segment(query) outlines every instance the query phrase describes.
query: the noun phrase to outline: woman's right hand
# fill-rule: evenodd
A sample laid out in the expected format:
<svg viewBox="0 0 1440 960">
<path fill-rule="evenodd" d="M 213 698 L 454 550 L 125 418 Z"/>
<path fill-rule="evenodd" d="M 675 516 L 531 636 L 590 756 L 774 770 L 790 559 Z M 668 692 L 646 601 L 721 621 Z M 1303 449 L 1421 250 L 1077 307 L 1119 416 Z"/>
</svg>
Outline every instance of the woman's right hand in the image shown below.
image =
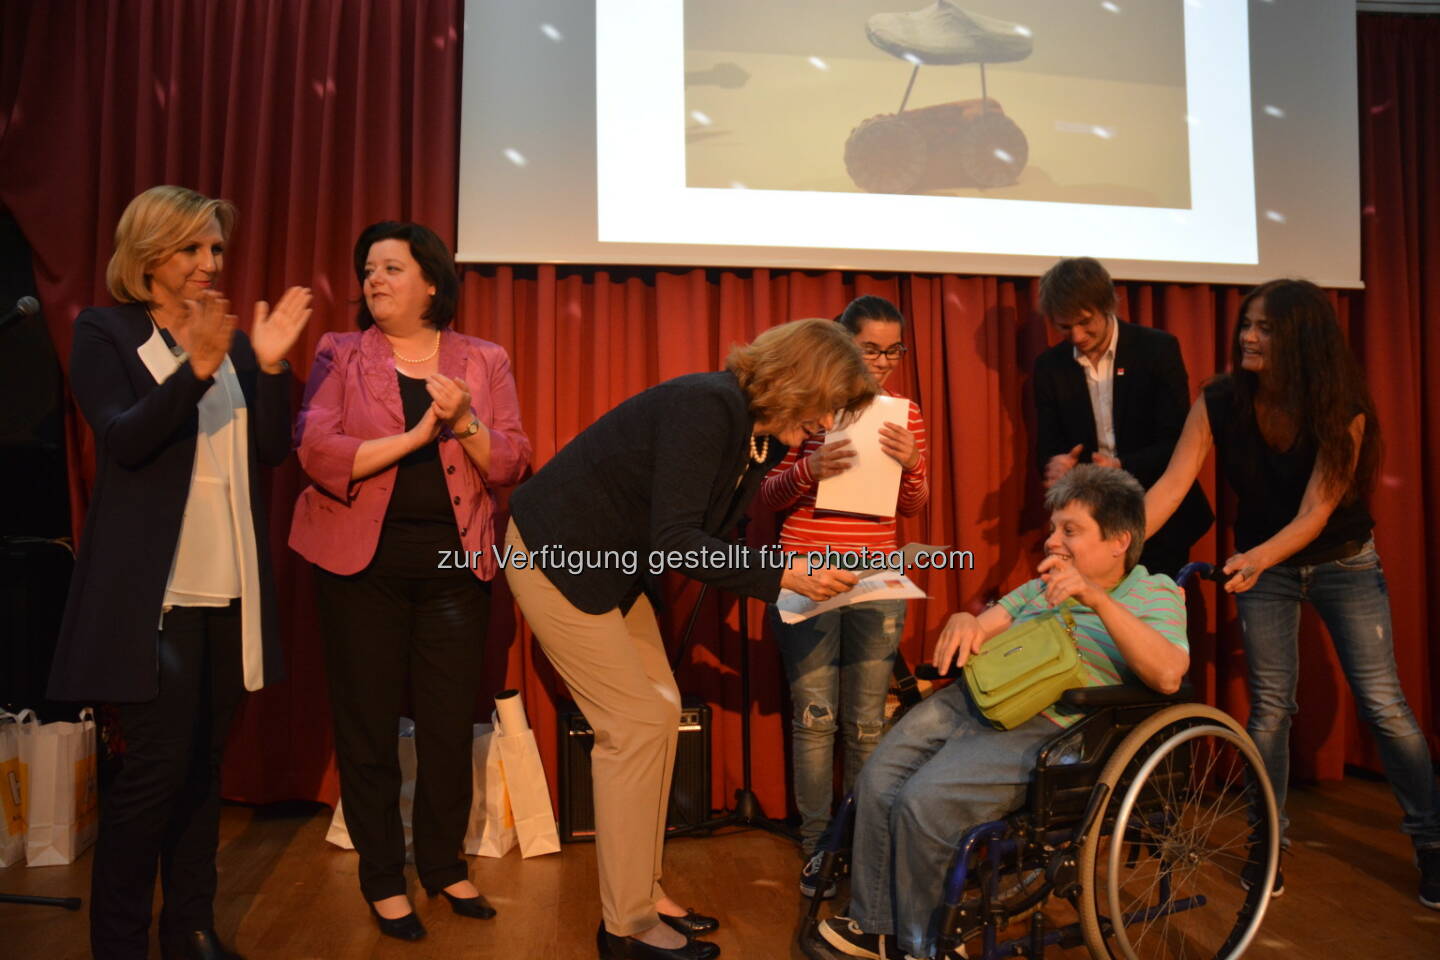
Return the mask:
<svg viewBox="0 0 1440 960">
<path fill-rule="evenodd" d="M 415 426 L 406 431 L 405 436 L 410 440 L 413 449 L 419 449 L 434 441 L 439 435 L 442 423 L 436 404 L 432 402 L 427 408 Z"/>
<path fill-rule="evenodd" d="M 187 353 L 194 376 L 201 381 L 214 375 L 229 351 L 238 317 L 229 312 L 230 303 L 220 292 L 204 291 L 198 300 L 186 300 L 187 316 L 184 324 L 173 330 L 176 340 Z"/>
<path fill-rule="evenodd" d="M 802 556 L 793 561 L 780 580 L 782 588 L 789 589 L 818 603 L 850 590 L 858 582 L 859 576 L 853 572 L 825 567 L 809 572 L 810 561 Z"/>
<path fill-rule="evenodd" d="M 839 474 L 853 466 L 856 455 L 855 447 L 848 438 L 824 442 L 807 459 L 808 468 L 811 475 L 817 481 Z"/>
<path fill-rule="evenodd" d="M 984 630 L 976 616 L 967 612 L 958 612 L 949 618 L 942 630 L 932 654 L 932 662 L 939 674 L 947 674 L 952 660 L 956 670 L 962 668 L 971 656 L 978 651 L 986 639 Z"/>
</svg>

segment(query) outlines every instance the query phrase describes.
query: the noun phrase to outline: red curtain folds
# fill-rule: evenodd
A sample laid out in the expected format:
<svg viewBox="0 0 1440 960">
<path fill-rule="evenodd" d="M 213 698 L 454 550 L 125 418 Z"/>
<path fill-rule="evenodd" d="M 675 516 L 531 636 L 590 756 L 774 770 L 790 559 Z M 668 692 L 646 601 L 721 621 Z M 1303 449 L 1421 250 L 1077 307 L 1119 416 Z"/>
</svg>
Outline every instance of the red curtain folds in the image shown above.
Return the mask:
<svg viewBox="0 0 1440 960">
<path fill-rule="evenodd" d="M 312 1 L 96 3 L 0 8 L 0 199 L 14 211 L 35 249 L 42 298 L 60 356 L 68 356 L 70 324 L 81 306 L 101 301 L 112 226 L 130 196 L 157 182 L 178 182 L 235 200 L 242 214 L 230 254 L 228 288 L 242 306 L 295 282 L 313 285 L 320 301 L 296 367 L 303 377 L 320 333 L 350 327 L 357 290 L 347 259 L 358 228 L 381 217 L 417 219 L 453 238 L 456 200 L 461 2 Z M 913 607 L 903 648 L 914 663 L 951 610 L 977 607 L 1029 575 L 1045 521 L 1030 453 L 1034 419 L 1025 381 L 1048 333 L 1033 311 L 1033 279 L 825 272 L 492 265 L 466 268 L 459 330 L 496 341 L 510 352 L 537 466 L 618 400 L 670 376 L 718 367 L 730 345 L 794 316 L 832 316 L 854 295 L 873 292 L 896 300 L 911 320 L 909 355 L 895 385 L 921 402 L 933 436 L 932 500 L 922 515 L 901 525 L 903 538 L 974 551 L 974 570 L 920 576 L 932 599 Z M 1384 476 L 1374 507 L 1394 605 L 1397 654 L 1412 706 L 1434 737 L 1440 658 L 1431 656 L 1427 620 L 1440 611 L 1423 547 L 1440 525 L 1424 494 L 1437 491 L 1437 318 L 1437 168 L 1440 21 L 1370 15 L 1359 18 L 1366 294 L 1335 293 L 1341 317 L 1366 363 L 1388 442 Z M 327 709 L 308 569 L 282 546 L 301 479 L 294 464 L 274 473 L 270 493 L 291 679 L 250 698 L 229 751 L 226 795 L 251 801 L 335 796 Z M 722 807 L 740 783 L 738 602 L 710 594 L 677 670 L 681 689 L 715 706 L 713 803 Z M 1301 776 L 1338 777 L 1346 762 L 1375 765 L 1322 630 L 1307 619 L 1295 759 Z M 1196 388 L 1222 365 L 1241 289 L 1229 286 L 1122 283 L 1121 315 L 1177 334 Z M 542 750 L 553 762 L 559 684 L 508 600 L 500 584 L 479 703 L 506 685 L 524 690 Z M 762 629 L 763 604 L 750 602 L 755 782 L 761 801 L 773 815 L 787 807 L 787 701 L 778 660 Z M 1206 587 L 1192 608 L 1193 675 L 1208 699 L 1244 716 L 1243 664 L 1232 604 Z M 83 515 L 94 459 L 87 429 L 71 412 L 76 517 Z M 674 576 L 666 624 L 677 638 L 698 590 Z M 1197 558 L 1228 556 L 1230 503 L 1221 495 L 1222 526 L 1199 544 Z M 760 513 L 748 534 L 757 545 L 773 538 L 774 518 Z M 1213 461 L 1203 479 L 1214 498 Z"/>
</svg>

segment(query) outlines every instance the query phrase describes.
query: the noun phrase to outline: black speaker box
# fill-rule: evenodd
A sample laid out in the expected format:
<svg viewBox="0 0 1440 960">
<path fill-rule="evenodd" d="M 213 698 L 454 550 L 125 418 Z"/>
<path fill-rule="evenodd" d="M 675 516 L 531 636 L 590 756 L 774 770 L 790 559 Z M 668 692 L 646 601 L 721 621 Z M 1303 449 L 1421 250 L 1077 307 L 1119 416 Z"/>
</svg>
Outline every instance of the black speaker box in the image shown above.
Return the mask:
<svg viewBox="0 0 1440 960">
<path fill-rule="evenodd" d="M 710 810 L 711 726 L 712 712 L 707 704 L 685 698 L 682 703 L 676 759 L 666 825 L 668 831 L 691 827 L 708 820 Z M 560 839 L 565 842 L 593 841 L 595 828 L 590 754 L 594 739 L 593 731 L 578 708 L 569 703 L 558 712 Z"/>
</svg>

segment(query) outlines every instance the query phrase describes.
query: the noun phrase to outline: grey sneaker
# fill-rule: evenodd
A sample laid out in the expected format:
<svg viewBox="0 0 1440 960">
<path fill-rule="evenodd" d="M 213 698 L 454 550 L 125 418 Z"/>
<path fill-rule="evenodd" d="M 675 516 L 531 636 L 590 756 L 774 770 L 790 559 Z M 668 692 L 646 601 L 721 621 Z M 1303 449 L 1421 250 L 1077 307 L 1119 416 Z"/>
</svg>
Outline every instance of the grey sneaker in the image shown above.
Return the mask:
<svg viewBox="0 0 1440 960">
<path fill-rule="evenodd" d="M 824 852 L 819 850 L 809 858 L 802 870 L 799 885 L 800 891 L 805 898 L 814 898 L 819 880 Z M 820 899 L 832 899 L 837 893 L 836 877 L 842 872 L 838 868 L 825 887 Z"/>
</svg>

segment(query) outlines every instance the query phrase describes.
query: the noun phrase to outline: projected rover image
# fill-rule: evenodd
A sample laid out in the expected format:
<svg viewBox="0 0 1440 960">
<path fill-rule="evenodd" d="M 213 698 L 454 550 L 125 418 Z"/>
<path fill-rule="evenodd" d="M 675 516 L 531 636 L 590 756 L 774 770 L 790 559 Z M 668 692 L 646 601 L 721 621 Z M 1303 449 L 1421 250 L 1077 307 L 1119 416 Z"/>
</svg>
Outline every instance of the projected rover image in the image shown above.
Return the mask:
<svg viewBox="0 0 1440 960">
<path fill-rule="evenodd" d="M 686 5 L 686 186 L 941 195 L 1185 208 L 1190 206 L 1183 0 L 1120 4 L 1063 0 L 941 0 L 919 9 L 895 10 L 906 0 L 812 0 L 782 4 L 745 0 L 720 5 L 690 0 Z"/>
</svg>

